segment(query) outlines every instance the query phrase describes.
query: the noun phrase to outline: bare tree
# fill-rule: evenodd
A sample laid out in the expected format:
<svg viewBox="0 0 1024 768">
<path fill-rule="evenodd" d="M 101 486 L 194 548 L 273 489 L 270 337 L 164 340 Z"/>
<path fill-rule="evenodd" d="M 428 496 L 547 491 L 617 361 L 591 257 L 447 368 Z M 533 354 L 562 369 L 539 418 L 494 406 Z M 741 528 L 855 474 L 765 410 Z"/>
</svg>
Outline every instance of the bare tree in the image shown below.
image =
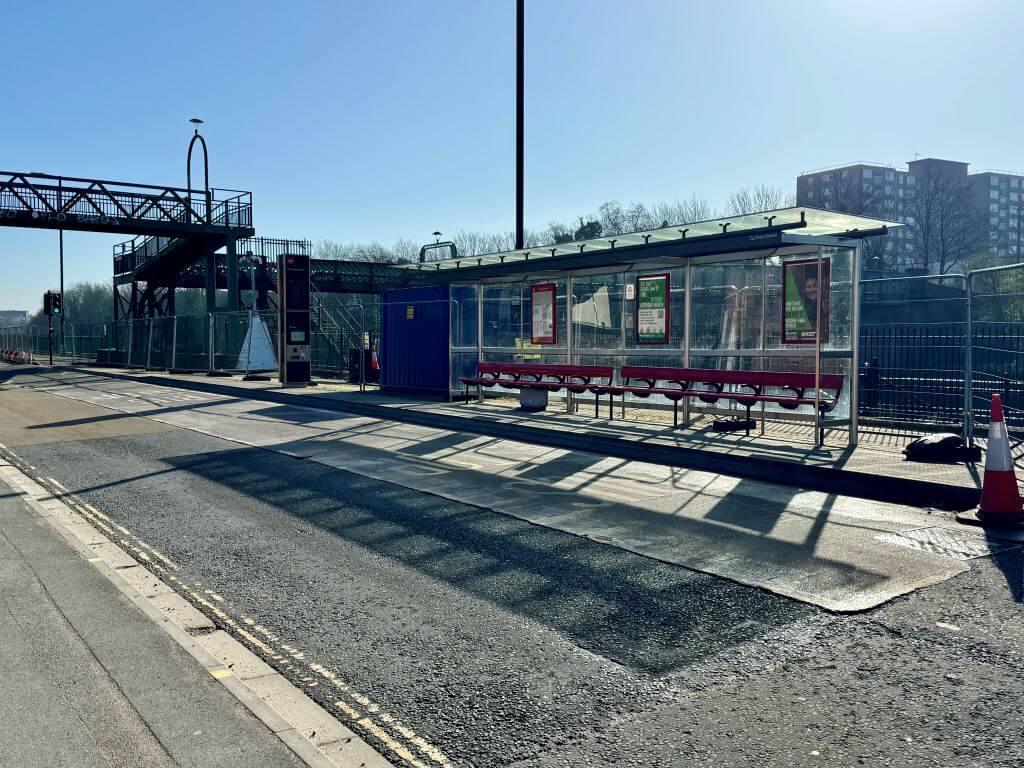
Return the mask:
<svg viewBox="0 0 1024 768">
<path fill-rule="evenodd" d="M 330 260 L 350 260 L 352 257 L 353 246 L 344 244 L 328 239 L 322 239 L 314 243 L 313 248 L 313 257 L 317 259 Z"/>
<path fill-rule="evenodd" d="M 787 207 L 795 206 L 795 195 L 785 192 L 782 188 L 764 185 L 759 185 L 752 188 L 743 187 L 729 197 L 726 205 L 725 216 L 736 216 Z"/>
<path fill-rule="evenodd" d="M 816 206 L 828 210 L 847 213 L 852 215 L 883 219 L 890 219 L 893 215 L 892 211 L 885 208 L 883 199 L 878 193 L 875 187 L 862 185 L 860 177 L 854 174 L 843 175 L 837 171 L 823 182 L 819 191 L 820 199 L 814 201 Z M 868 271 L 880 274 L 898 272 L 901 266 L 902 255 L 896 251 L 897 244 L 888 237 L 871 237 L 861 241 L 863 264 Z"/>
<path fill-rule="evenodd" d="M 635 202 L 626 209 L 625 214 L 626 231 L 636 232 L 637 231 L 653 229 L 659 226 L 660 222 L 655 221 L 655 218 L 643 203 Z"/>
<path fill-rule="evenodd" d="M 625 213 L 620 203 L 614 200 L 611 200 L 604 203 L 599 207 L 597 220 L 600 225 L 601 234 L 606 235 L 616 235 L 628 231 L 626 221 Z"/>
<path fill-rule="evenodd" d="M 673 203 L 663 202 L 655 204 L 651 208 L 652 219 L 658 223 L 654 226 L 684 224 L 707 220 L 713 218 L 715 214 L 705 198 L 694 195 L 688 199 L 682 201 L 677 198 Z"/>
<path fill-rule="evenodd" d="M 420 246 L 410 239 L 404 238 L 400 238 L 394 242 L 391 248 L 392 260 L 396 263 L 412 263 L 418 261 L 419 257 Z"/>
<path fill-rule="evenodd" d="M 970 189 L 968 181 L 929 171 L 916 177 L 913 195 L 907 202 L 909 239 L 916 266 L 942 275 L 957 268 L 966 268 L 982 244 L 985 231 L 984 221 L 971 203 Z"/>
</svg>

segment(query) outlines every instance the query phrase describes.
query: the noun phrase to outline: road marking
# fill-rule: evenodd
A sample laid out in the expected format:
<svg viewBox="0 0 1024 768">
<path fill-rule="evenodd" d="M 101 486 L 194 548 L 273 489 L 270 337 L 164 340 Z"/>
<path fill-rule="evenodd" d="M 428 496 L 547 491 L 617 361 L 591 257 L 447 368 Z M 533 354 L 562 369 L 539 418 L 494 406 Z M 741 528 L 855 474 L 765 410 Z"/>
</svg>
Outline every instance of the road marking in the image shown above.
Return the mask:
<svg viewBox="0 0 1024 768">
<path fill-rule="evenodd" d="M 347 698 L 315 699 L 338 719 L 360 727 L 366 735 L 382 744 L 414 768 L 455 768 L 444 752 L 421 737 L 413 730 L 368 698 L 352 688 L 336 673 L 324 666 L 307 660 L 301 649 L 284 641 L 267 628 L 243 614 L 232 615 L 235 609 L 221 595 L 181 575 L 180 567 L 162 554 L 156 560 L 148 554 L 158 552 L 128 529 L 109 520 L 107 516 L 69 491 L 56 488 L 59 483 L 52 478 L 26 472 L 28 465 L 7 448 L 6 459 L 49 494 L 61 501 L 133 556 L 145 567 L 174 588 L 179 593 L 250 647 L 262 655 L 286 678 L 309 695 L 323 683 Z M 210 671 L 218 679 L 232 674 L 228 669 Z M 103 558 L 89 558 L 90 563 Z M 217 606 L 211 599 L 221 602 Z"/>
<path fill-rule="evenodd" d="M 211 675 L 215 678 L 219 680 L 232 676 L 232 672 L 230 670 L 222 668 L 211 670 Z"/>
</svg>

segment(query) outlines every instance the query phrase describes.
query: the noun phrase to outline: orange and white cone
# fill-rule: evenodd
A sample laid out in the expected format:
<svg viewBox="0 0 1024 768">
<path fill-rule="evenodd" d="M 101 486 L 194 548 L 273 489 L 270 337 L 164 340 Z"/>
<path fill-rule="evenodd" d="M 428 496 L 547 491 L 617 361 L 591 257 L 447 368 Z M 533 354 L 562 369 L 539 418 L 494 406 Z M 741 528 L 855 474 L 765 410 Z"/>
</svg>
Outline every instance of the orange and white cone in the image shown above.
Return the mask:
<svg viewBox="0 0 1024 768">
<path fill-rule="evenodd" d="M 380 367 L 377 353 L 375 344 L 370 344 L 371 357 L 370 366 L 372 370 L 379 370 Z"/>
<path fill-rule="evenodd" d="M 1017 481 L 999 394 L 993 393 L 981 500 L 977 511 L 956 516 L 960 521 L 995 527 L 1014 527 L 1024 524 L 1024 507 Z"/>
</svg>

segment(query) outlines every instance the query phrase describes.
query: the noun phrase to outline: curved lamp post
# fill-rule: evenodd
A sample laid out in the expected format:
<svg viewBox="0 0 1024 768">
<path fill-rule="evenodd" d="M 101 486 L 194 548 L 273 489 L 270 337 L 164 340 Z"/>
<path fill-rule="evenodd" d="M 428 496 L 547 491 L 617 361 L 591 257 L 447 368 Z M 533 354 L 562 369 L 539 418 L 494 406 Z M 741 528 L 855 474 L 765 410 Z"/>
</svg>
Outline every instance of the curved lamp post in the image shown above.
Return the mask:
<svg viewBox="0 0 1024 768">
<path fill-rule="evenodd" d="M 186 166 L 188 209 L 186 213 L 187 221 L 192 222 L 192 210 L 191 206 L 192 198 L 191 167 L 191 160 L 194 147 L 197 141 L 202 145 L 204 166 L 204 194 L 206 206 L 205 217 L 206 224 L 211 224 L 211 197 L 209 185 L 208 151 L 205 139 L 199 132 L 199 125 L 203 124 L 203 120 L 196 118 L 192 118 L 188 121 L 196 127 L 188 147 Z"/>
</svg>

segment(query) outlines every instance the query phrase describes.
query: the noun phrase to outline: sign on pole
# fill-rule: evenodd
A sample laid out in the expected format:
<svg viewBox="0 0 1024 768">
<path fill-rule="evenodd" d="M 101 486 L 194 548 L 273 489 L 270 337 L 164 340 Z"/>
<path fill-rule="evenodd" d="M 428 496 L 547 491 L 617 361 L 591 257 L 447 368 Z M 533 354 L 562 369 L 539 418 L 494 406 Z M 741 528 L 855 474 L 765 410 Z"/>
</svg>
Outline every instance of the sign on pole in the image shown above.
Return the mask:
<svg viewBox="0 0 1024 768">
<path fill-rule="evenodd" d="M 818 258 L 782 262 L 783 305 L 782 344 L 815 344 L 819 301 L 822 331 L 821 343 L 828 343 L 829 336 L 830 258 L 824 256 L 821 260 L 821 277 L 817 273 Z"/>
<path fill-rule="evenodd" d="M 531 341 L 535 344 L 544 344 L 551 345 L 556 344 L 557 332 L 557 325 L 555 309 L 556 303 L 556 286 L 550 283 L 531 285 L 531 314 L 532 322 Z"/>
<path fill-rule="evenodd" d="M 638 344 L 666 344 L 669 340 L 669 296 L 670 278 L 668 273 L 655 275 L 638 276 L 636 282 L 636 336 Z"/>
</svg>

